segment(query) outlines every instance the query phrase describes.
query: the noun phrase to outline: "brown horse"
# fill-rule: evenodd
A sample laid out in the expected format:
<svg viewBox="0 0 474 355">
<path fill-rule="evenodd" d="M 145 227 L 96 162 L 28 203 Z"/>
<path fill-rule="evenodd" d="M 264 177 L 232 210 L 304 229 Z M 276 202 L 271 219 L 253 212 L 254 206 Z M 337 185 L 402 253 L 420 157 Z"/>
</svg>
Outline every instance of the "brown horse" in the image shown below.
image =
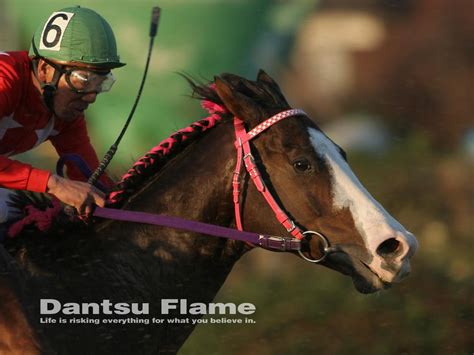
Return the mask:
<svg viewBox="0 0 474 355">
<path fill-rule="evenodd" d="M 40 315 L 40 299 L 54 299 L 61 303 L 102 303 L 105 299 L 112 303 L 149 303 L 149 318 L 172 318 L 177 315 L 164 315 L 160 306 L 161 299 L 186 299 L 189 304 L 197 302 L 207 304 L 211 302 L 237 260 L 251 248 L 242 242 L 143 224 L 105 221 L 88 228 L 69 229 L 66 233 L 54 233 L 46 237 L 21 237 L 8 242 L 7 247 L 16 259 L 9 260 L 4 254 L 0 277 L 0 353 L 117 354 L 146 354 L 160 352 L 175 353 L 193 330 L 194 324 L 75 324 L 43 323 L 45 315 Z M 301 229 L 320 232 L 328 239 L 331 251 L 321 264 L 351 276 L 358 291 L 368 293 L 384 289 L 408 275 L 410 267 L 409 260 L 417 246 L 416 239 L 386 212 L 363 187 L 347 165 L 344 152 L 334 143 L 305 115 L 296 115 L 275 124 L 252 141 L 252 149 L 265 181 L 276 200 Z M 223 74 L 215 79 L 215 89 L 191 83 L 196 96 L 224 106 L 230 114 L 225 114 L 221 123 L 203 133 L 197 128 L 173 136 L 175 141 L 171 150 L 179 153 L 171 157 L 158 154 L 148 155 L 145 163 L 135 167 L 119 185 L 126 209 L 174 216 L 229 227 L 235 227 L 231 182 L 236 161 L 232 118 L 237 115 L 251 129 L 270 116 L 290 108 L 276 83 L 262 70 L 255 82 L 230 74 Z M 273 213 L 246 174 L 241 185 L 242 220 L 245 230 L 276 235 L 289 235 L 276 220 Z M 312 260 L 320 256 L 321 239 L 313 238 L 307 242 L 303 256 Z M 103 312 L 93 318 L 106 318 Z"/>
</svg>

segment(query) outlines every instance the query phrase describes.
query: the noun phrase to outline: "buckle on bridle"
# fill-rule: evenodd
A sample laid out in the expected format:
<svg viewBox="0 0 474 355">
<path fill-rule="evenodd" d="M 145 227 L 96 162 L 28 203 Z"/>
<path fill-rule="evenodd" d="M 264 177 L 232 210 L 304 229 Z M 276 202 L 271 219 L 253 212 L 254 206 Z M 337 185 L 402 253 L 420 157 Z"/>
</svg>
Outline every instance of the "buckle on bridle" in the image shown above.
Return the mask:
<svg viewBox="0 0 474 355">
<path fill-rule="evenodd" d="M 300 251 L 301 245 L 301 241 L 295 238 L 282 237 L 276 236 L 268 236 L 260 235 L 259 238 L 258 245 L 265 248 L 282 251 Z"/>
<path fill-rule="evenodd" d="M 296 229 L 296 226 L 293 220 L 291 220 L 290 219 L 291 225 L 288 229 L 287 227 L 287 232 L 289 232 L 290 233 Z"/>
<path fill-rule="evenodd" d="M 252 153 L 248 153 L 244 155 L 243 160 L 246 167 L 247 169 L 248 167 L 248 165 L 246 159 L 248 158 L 253 165 L 255 166 L 255 159 Z"/>
<path fill-rule="evenodd" d="M 240 176 L 241 174 L 238 172 L 234 172 L 233 175 L 233 182 L 236 183 L 240 184 L 241 181 Z"/>
</svg>

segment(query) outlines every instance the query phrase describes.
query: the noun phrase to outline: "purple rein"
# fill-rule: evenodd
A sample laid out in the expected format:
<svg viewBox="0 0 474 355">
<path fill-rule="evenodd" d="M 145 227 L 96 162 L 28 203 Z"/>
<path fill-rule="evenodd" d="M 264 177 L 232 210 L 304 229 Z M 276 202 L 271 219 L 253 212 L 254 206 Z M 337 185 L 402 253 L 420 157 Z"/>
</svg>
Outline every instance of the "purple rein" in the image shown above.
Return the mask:
<svg viewBox="0 0 474 355">
<path fill-rule="evenodd" d="M 261 247 L 283 251 L 287 251 L 292 250 L 297 251 L 301 249 L 301 244 L 300 240 L 291 238 L 272 236 L 242 231 L 215 225 L 184 219 L 178 217 L 168 216 L 142 212 L 131 211 L 97 207 L 94 212 L 94 217 L 99 217 L 116 220 L 149 224 L 160 226 L 180 229 L 198 233 L 247 242 Z"/>
</svg>

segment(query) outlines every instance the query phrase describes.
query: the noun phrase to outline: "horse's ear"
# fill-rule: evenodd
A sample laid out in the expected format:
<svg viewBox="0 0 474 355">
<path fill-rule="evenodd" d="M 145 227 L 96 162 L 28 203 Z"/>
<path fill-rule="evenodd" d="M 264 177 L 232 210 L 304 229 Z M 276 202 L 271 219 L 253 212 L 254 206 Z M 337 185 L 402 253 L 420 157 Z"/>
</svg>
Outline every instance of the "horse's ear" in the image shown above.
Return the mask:
<svg viewBox="0 0 474 355">
<path fill-rule="evenodd" d="M 213 78 L 216 86 L 216 91 L 219 97 L 223 102 L 227 109 L 235 116 L 240 118 L 245 121 L 251 121 L 258 120 L 262 115 L 262 113 L 258 106 L 248 97 L 242 94 L 227 81 L 221 77 L 217 76 Z"/>
<path fill-rule="evenodd" d="M 285 105 L 289 107 L 288 103 L 281 90 L 279 86 L 273 78 L 269 75 L 262 69 L 260 69 L 257 75 L 257 82 L 264 83 L 268 84 L 268 87 L 271 88 L 271 95 L 274 97 L 275 101 Z"/>
<path fill-rule="evenodd" d="M 259 71 L 257 75 L 257 81 L 260 82 L 265 82 L 273 86 L 279 87 L 278 86 L 278 85 L 263 69 L 259 69 Z"/>
</svg>

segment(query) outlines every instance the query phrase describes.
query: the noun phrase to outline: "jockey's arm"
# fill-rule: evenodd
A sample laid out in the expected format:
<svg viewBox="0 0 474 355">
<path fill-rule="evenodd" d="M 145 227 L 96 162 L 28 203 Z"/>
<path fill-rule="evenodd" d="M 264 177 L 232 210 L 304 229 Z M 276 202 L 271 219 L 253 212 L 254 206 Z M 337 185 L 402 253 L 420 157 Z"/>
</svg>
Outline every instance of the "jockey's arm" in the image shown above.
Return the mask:
<svg viewBox="0 0 474 355">
<path fill-rule="evenodd" d="M 51 174 L 49 171 L 36 168 L 0 154 L 0 187 L 19 190 L 26 190 L 36 192 L 47 192 L 53 194 L 61 201 L 74 207 L 81 213 L 86 213 L 92 209 L 92 203 L 103 205 L 105 195 L 85 182 L 70 181 Z M 7 57 L 8 61 L 0 62 L 0 134 L 5 134 L 12 124 L 15 128 L 14 116 L 13 112 L 17 110 L 22 91 L 18 74 L 15 70 L 15 64 L 11 56 L 2 55 L 3 60 Z M 69 152 L 80 154 L 93 170 L 98 164 L 97 156 L 90 143 L 85 126 L 83 115 L 73 122 L 51 139 L 59 154 L 64 154 Z M 85 180 L 78 171 L 68 167 L 69 176 L 73 179 Z M 112 184 L 110 179 L 104 178 L 105 184 L 109 186 Z M 6 146 L 4 151 L 13 150 L 13 147 Z"/>
<path fill-rule="evenodd" d="M 83 182 L 70 180 L 62 178 L 47 171 L 34 168 L 31 165 L 23 163 L 1 156 L 0 157 L 0 186 L 5 188 L 38 192 L 46 192 L 55 196 L 64 203 L 72 206 L 81 214 L 89 214 L 92 210 L 92 203 L 104 207 L 104 193 L 87 183 Z"/>
</svg>

